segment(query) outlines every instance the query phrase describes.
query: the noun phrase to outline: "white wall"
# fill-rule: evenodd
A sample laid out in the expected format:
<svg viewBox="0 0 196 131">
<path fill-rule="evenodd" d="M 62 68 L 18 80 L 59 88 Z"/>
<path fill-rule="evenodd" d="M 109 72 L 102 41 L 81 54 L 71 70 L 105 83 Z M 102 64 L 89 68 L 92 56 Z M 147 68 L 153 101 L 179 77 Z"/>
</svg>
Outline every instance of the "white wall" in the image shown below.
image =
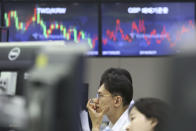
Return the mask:
<svg viewBox="0 0 196 131">
<path fill-rule="evenodd" d="M 110 67 L 119 67 L 127 69 L 131 74 L 133 79 L 134 95 L 134 99 L 136 99 L 142 97 L 156 97 L 167 100 L 167 84 L 169 73 L 168 69 L 170 58 L 171 57 L 89 57 L 88 59 L 87 57 L 86 75 L 86 79 L 85 81 L 89 83 L 89 97 L 95 97 L 99 83 L 99 82 L 101 75 L 104 71 L 105 70 Z"/>
</svg>

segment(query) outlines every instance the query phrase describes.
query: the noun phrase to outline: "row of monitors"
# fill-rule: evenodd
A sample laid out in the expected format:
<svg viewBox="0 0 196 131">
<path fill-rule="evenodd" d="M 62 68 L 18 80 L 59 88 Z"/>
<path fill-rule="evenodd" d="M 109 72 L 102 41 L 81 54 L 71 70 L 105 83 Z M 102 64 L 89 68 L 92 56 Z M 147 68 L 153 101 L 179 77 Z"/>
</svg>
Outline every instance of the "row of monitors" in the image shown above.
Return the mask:
<svg viewBox="0 0 196 131">
<path fill-rule="evenodd" d="M 12 3 L 6 2 L 3 7 L 4 12 L 1 24 L 9 29 L 9 41 L 27 41 L 50 40 L 58 40 L 73 41 L 76 43 L 81 43 L 81 41 L 85 41 L 91 49 L 88 54 L 95 56 L 99 55 L 106 56 L 160 56 L 171 55 L 180 52 L 179 48 L 175 48 L 181 44 L 181 38 L 185 35 L 193 30 L 195 21 L 195 2 L 161 2 L 139 3 L 118 2 L 108 3 L 101 3 L 101 11 L 96 3 L 18 3 Z"/>
</svg>

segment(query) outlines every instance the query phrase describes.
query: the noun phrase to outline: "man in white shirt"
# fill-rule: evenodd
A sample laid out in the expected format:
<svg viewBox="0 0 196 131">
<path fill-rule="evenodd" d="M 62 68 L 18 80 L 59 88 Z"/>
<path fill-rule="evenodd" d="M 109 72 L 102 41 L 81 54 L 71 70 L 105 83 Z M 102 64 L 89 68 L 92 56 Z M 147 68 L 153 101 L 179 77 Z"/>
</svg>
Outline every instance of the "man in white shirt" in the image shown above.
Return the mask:
<svg viewBox="0 0 196 131">
<path fill-rule="evenodd" d="M 102 131 L 125 131 L 127 127 L 130 123 L 129 115 L 128 112 L 129 108 L 131 108 L 134 103 L 134 101 L 132 100 L 129 106 L 120 117 L 115 124 L 114 126 L 111 121 L 110 123 L 109 121 L 109 125 Z"/>
<path fill-rule="evenodd" d="M 110 121 L 110 125 L 103 130 L 118 131 L 125 131 L 125 126 L 130 123 L 128 116 L 128 108 L 133 96 L 133 93 L 132 80 L 131 76 L 127 70 L 119 68 L 110 68 L 104 72 L 101 78 L 100 83 L 100 87 L 98 90 L 97 98 L 92 100 L 89 100 L 87 106 L 92 122 L 92 127 L 93 125 L 92 131 L 99 131 L 99 130 L 103 116 L 103 115 L 107 115 L 107 116 Z"/>
</svg>

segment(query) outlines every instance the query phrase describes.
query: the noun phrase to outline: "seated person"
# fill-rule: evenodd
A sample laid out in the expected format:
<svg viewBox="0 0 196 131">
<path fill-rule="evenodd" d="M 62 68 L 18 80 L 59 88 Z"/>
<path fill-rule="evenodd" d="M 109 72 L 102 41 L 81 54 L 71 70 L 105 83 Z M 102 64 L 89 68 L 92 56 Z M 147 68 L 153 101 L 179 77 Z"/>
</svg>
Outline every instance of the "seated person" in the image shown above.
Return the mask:
<svg viewBox="0 0 196 131">
<path fill-rule="evenodd" d="M 167 125 L 169 114 L 169 106 L 164 102 L 158 99 L 154 98 L 142 98 L 134 102 L 134 104 L 133 107 L 129 109 L 129 117 L 131 121 L 128 126 L 127 125 L 126 131 L 167 131 Z M 87 105 L 88 108 L 90 113 L 93 125 L 92 131 L 99 131 L 98 127 L 101 125 L 101 121 L 104 114 L 108 109 L 106 108 L 102 108 L 98 113 L 91 109 L 90 100 Z"/>
<path fill-rule="evenodd" d="M 126 130 L 129 131 L 166 131 L 169 114 L 169 106 L 164 102 L 163 101 L 156 98 L 142 98 L 138 100 L 136 100 L 134 105 L 129 111 L 129 117 L 131 121 L 131 122 L 127 128 Z"/>
<path fill-rule="evenodd" d="M 110 68 L 105 71 L 101 77 L 100 83 L 100 87 L 98 90 L 97 98 L 94 99 L 88 102 L 87 107 L 92 121 L 93 131 L 98 130 L 100 130 L 100 126 L 102 122 L 102 119 L 103 115 L 107 115 L 108 119 L 110 120 L 109 125 L 110 126 L 106 127 L 107 130 L 118 131 L 125 131 L 126 126 L 130 123 L 128 116 L 128 108 L 132 99 L 133 93 L 132 80 L 131 76 L 127 70 L 119 68 Z M 103 113 L 100 118 L 99 117 L 100 113 Z M 97 119 L 98 116 L 98 121 L 93 119 Z"/>
</svg>

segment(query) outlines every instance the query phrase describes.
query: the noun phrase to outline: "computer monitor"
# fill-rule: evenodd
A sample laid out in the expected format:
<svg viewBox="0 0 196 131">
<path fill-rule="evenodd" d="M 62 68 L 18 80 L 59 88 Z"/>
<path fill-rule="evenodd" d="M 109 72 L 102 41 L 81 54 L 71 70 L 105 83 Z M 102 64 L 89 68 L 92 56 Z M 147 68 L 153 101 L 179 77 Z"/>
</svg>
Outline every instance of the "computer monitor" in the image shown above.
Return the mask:
<svg viewBox="0 0 196 131">
<path fill-rule="evenodd" d="M 80 46 L 72 45 L 66 46 L 62 45 L 54 46 L 54 42 L 51 46 L 43 46 L 43 43 L 38 43 L 33 46 L 40 48 L 34 52 L 28 54 L 34 56 L 35 59 L 30 59 L 30 61 L 34 61 L 34 65 L 28 65 L 32 67 L 28 72 L 30 76 L 25 83 L 24 87 L 25 91 L 24 95 L 25 101 L 22 105 L 20 101 L 15 101 L 15 103 L 10 103 L 14 100 L 10 99 L 6 100 L 2 105 L 6 106 L 0 112 L 0 116 L 7 116 L 7 119 L 0 119 L 0 129 L 6 129 L 12 130 L 8 127 L 16 126 L 20 126 L 16 129 L 35 131 L 58 131 L 62 130 L 67 131 L 82 131 L 81 123 L 80 118 L 81 105 L 83 96 L 80 95 L 84 88 L 83 83 L 83 79 L 84 55 L 88 48 Z M 20 62 L 26 60 L 21 58 L 24 54 L 23 53 L 24 50 L 30 48 L 36 49 L 31 46 L 23 45 L 19 44 L 21 45 L 17 45 L 17 48 L 21 53 L 13 52 L 17 57 L 13 57 L 12 61 L 16 61 Z M 12 44 L 0 48 L 0 49 L 5 48 L 12 47 L 12 49 L 16 49 L 16 43 L 14 47 Z M 15 107 L 16 112 L 19 113 L 20 115 L 13 113 L 13 109 L 7 108 L 8 107 Z M 7 68 L 15 70 L 11 65 Z M 11 110 L 5 110 L 6 108 Z M 22 111 L 24 115 L 21 115 Z M 15 120 L 21 120 L 16 122 Z M 11 124 L 17 124 L 15 125 L 9 125 Z M 2 62 L 4 60 L 0 60 Z M 39 46 L 37 45 L 42 44 Z"/>
<path fill-rule="evenodd" d="M 31 41 L 60 40 L 64 40 L 67 42 L 73 42 L 79 44 L 83 43 L 84 40 L 91 50 L 88 51 L 88 55 L 98 55 L 98 7 L 96 3 L 92 3 L 84 2 L 86 3 L 56 1 L 46 2 L 20 2 L 14 1 L 16 2 L 5 2 L 4 5 L 5 10 L 4 17 L 4 22 L 6 27 L 9 28 L 9 41 Z"/>
<path fill-rule="evenodd" d="M 2 42 L 0 45 L 0 85 L 2 89 L 3 89 L 5 94 L 14 95 L 18 95 L 23 96 L 24 94 L 24 82 L 29 76 L 27 72 L 30 69 L 34 66 L 35 62 L 35 58 L 40 49 L 46 46 L 53 46 L 51 47 L 60 46 L 65 47 L 65 42 L 63 41 L 36 41 L 32 42 Z"/>
<path fill-rule="evenodd" d="M 7 42 L 8 40 L 9 35 L 9 31 L 8 28 L 2 27 L 0 27 L 0 42 Z"/>
<path fill-rule="evenodd" d="M 102 9 L 102 55 L 107 56 L 164 56 L 171 55 L 181 52 L 175 47 L 179 46 L 182 36 L 189 32 L 194 28 L 195 18 L 195 2 L 133 2 L 118 2 L 102 3 L 101 9 Z"/>
<path fill-rule="evenodd" d="M 84 83 L 81 90 L 81 99 L 82 101 L 81 106 L 82 110 L 87 110 L 86 106 L 88 101 L 89 88 L 89 84 L 88 83 Z"/>
<path fill-rule="evenodd" d="M 83 89 L 83 75 L 84 57 L 82 54 L 83 49 L 81 48 L 76 50 L 73 48 L 53 48 L 49 47 L 49 48 L 41 50 L 37 55 L 37 59 L 44 57 L 48 61 L 43 65 L 41 67 L 37 61 L 35 65 L 29 72 L 31 75 L 27 82 L 26 87 L 26 93 L 27 107 L 29 112 L 30 122 L 31 124 L 29 128 L 30 129 L 38 131 L 81 131 L 81 123 L 80 118 L 81 104 L 82 100 L 81 97 L 81 93 Z M 34 110 L 35 104 L 38 109 L 36 113 Z"/>
<path fill-rule="evenodd" d="M 2 3 L 0 1 L 0 14 L 2 13 Z M 0 26 L 3 26 L 1 25 L 2 23 L 2 15 L 0 15 L 0 21 Z"/>
</svg>

